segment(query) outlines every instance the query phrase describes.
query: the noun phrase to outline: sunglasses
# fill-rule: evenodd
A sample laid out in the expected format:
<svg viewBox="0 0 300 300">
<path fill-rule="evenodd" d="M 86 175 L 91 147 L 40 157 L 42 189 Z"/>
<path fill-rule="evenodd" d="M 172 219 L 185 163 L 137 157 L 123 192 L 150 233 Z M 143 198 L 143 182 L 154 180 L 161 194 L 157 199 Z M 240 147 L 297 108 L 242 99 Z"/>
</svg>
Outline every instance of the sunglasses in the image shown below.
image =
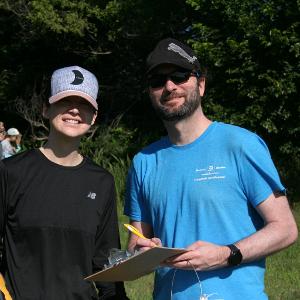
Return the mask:
<svg viewBox="0 0 300 300">
<path fill-rule="evenodd" d="M 167 80 L 171 80 L 172 82 L 176 84 L 180 84 L 186 82 L 190 77 L 191 76 L 195 76 L 198 78 L 201 76 L 200 72 L 182 71 L 177 71 L 167 74 L 154 74 L 149 77 L 148 78 L 148 82 L 150 87 L 153 88 L 157 88 L 162 87 L 166 84 Z"/>
</svg>

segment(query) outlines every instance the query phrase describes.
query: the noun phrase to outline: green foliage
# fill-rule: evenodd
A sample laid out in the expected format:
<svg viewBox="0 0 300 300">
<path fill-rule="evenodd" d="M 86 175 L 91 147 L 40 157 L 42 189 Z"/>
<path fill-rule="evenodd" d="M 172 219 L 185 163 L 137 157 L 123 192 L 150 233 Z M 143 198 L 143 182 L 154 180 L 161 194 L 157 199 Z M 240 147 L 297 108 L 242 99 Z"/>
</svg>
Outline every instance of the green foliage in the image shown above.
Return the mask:
<svg viewBox="0 0 300 300">
<path fill-rule="evenodd" d="M 116 121 L 108 126 L 99 126 L 93 136 L 84 138 L 81 143 L 81 151 L 83 154 L 92 158 L 98 163 L 104 167 L 108 167 L 120 159 L 126 159 L 130 150 L 132 146 L 131 146 L 135 134 L 135 130 L 128 129 L 124 126 L 120 124 Z"/>
<path fill-rule="evenodd" d="M 9 75 L 7 71 L 8 70 L 2 70 L 0 73 L 0 83 L 1 81 L 0 90 L 0 98 L 5 98 L 7 88 L 9 84 Z"/>
<path fill-rule="evenodd" d="M 137 149 L 144 144 L 149 133 L 154 137 L 161 131 L 162 124 L 153 117 L 154 113 L 150 108 L 144 82 L 144 64 L 146 56 L 159 39 L 171 36 L 187 42 L 196 50 L 202 65 L 208 72 L 206 95 L 203 100 L 203 107 L 209 117 L 245 127 L 256 132 L 266 140 L 275 161 L 279 168 L 284 181 L 295 198 L 300 194 L 300 188 L 296 181 L 300 170 L 299 119 L 300 106 L 299 95 L 300 77 L 299 0 L 261 0 L 193 0 L 179 1 L 107 0 L 103 1 L 89 0 L 0 0 L 0 68 L 0 102 L 5 109 L 14 111 L 15 99 L 31 100 L 34 93 L 42 97 L 48 97 L 49 92 L 45 87 L 53 70 L 58 67 L 75 64 L 80 65 L 94 72 L 100 82 L 100 98 L 101 114 L 104 124 L 108 124 L 119 115 L 123 115 L 123 121 L 127 128 L 138 128 L 134 147 Z M 103 160 L 104 153 L 98 152 L 99 160 Z"/>
<path fill-rule="evenodd" d="M 116 157 L 114 163 L 110 163 L 107 168 L 107 170 L 111 172 L 114 177 L 115 181 L 116 190 L 117 196 L 118 201 L 122 203 L 123 205 L 125 197 L 126 178 L 131 161 L 128 157 L 125 159 L 121 159 Z M 123 213 L 123 209 L 122 212 L 120 213 Z"/>
<path fill-rule="evenodd" d="M 49 30 L 55 33 L 61 34 L 62 33 L 70 33 L 82 37 L 87 29 L 88 32 L 89 28 L 88 18 L 98 12 L 91 9 L 90 5 L 83 1 L 57 1 L 39 0 L 37 1 L 31 1 L 29 11 L 27 18 L 32 24 L 33 26 L 37 26 L 43 30 Z"/>
</svg>

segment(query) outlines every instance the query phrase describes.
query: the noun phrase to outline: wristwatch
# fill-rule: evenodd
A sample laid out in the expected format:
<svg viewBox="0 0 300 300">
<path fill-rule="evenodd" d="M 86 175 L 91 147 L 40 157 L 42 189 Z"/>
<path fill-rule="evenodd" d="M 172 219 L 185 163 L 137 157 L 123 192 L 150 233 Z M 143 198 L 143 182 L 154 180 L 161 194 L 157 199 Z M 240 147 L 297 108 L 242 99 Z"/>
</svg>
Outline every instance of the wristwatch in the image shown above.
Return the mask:
<svg viewBox="0 0 300 300">
<path fill-rule="evenodd" d="M 231 245 L 225 245 L 230 248 L 231 252 L 227 260 L 229 266 L 235 266 L 239 265 L 242 261 L 243 257 L 241 253 L 239 248 L 238 248 L 233 244 L 229 244 Z"/>
</svg>

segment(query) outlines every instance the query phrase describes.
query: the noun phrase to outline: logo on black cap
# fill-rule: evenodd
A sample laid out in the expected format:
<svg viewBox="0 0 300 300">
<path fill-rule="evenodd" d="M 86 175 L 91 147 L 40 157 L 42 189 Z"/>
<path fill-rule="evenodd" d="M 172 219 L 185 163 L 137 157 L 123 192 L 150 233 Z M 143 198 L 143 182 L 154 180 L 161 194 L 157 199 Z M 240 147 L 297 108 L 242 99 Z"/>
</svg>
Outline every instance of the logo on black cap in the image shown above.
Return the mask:
<svg viewBox="0 0 300 300">
<path fill-rule="evenodd" d="M 189 62 L 193 64 L 197 58 L 196 56 L 191 57 L 190 55 L 179 46 L 173 43 L 170 43 L 168 46 L 168 50 L 172 51 L 177 53 L 188 60 Z"/>
</svg>

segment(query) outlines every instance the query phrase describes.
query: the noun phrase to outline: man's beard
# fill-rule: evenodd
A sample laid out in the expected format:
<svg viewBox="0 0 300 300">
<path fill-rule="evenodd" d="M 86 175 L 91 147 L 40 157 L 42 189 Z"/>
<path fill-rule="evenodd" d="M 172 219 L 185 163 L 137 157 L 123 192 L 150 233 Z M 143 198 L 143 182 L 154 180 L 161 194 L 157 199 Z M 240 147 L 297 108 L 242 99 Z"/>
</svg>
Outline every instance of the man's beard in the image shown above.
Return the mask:
<svg viewBox="0 0 300 300">
<path fill-rule="evenodd" d="M 153 105 L 154 108 L 156 112 L 161 119 L 165 121 L 179 121 L 189 117 L 197 110 L 201 103 L 201 98 L 200 93 L 198 87 L 195 87 L 194 91 L 193 91 L 188 95 L 187 95 L 184 103 L 179 107 L 175 109 L 171 109 L 160 104 L 156 105 L 158 104 Z M 174 98 L 178 96 L 178 97 L 182 96 L 175 93 L 170 93 L 166 94 L 162 94 L 161 98 L 159 103 L 163 103 L 167 101 L 165 98 Z"/>
</svg>

